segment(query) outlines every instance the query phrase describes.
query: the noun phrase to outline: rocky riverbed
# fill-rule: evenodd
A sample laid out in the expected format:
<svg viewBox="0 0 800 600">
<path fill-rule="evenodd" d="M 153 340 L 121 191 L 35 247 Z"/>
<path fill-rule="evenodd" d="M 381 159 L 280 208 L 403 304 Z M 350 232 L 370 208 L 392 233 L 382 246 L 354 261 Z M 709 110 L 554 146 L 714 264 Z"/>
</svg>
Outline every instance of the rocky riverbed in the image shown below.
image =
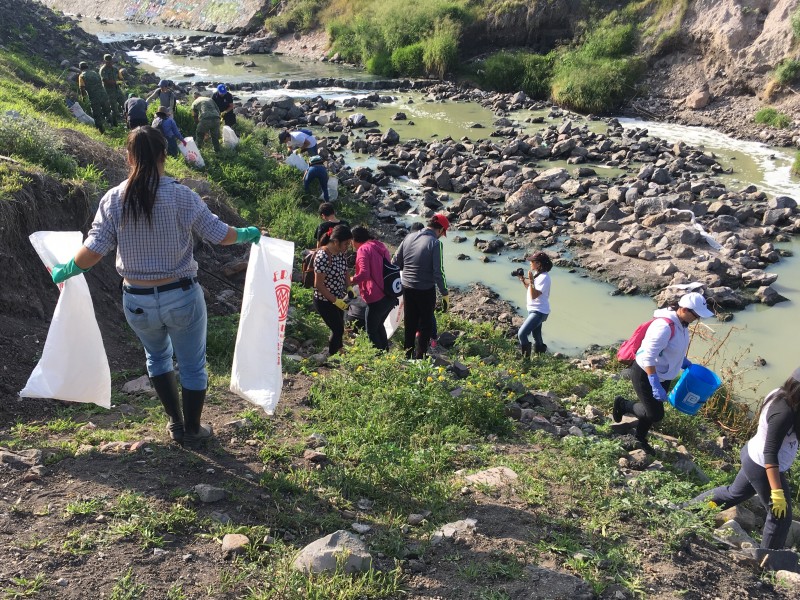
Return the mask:
<svg viewBox="0 0 800 600">
<path fill-rule="evenodd" d="M 790 197 L 769 197 L 753 185 L 731 190 L 717 177 L 727 172 L 714 155 L 680 142 L 650 138 L 646 129 L 624 129 L 616 119 L 603 119 L 607 131 L 596 134 L 587 119 L 526 98 L 524 94 L 496 94 L 444 84 L 429 86 L 425 102 L 478 102 L 498 115 L 492 129 L 473 139 L 401 140 L 395 130 L 370 120 L 359 109 L 394 100 L 392 96 L 373 94 L 338 102 L 321 99 L 299 102 L 284 96 L 262 103 L 250 98 L 238 110 L 265 125 L 275 127 L 318 126 L 329 132 L 319 136 L 321 153 L 342 184 L 374 207 L 377 219 L 387 226 L 395 225 L 414 205 L 423 216 L 444 210 L 457 230 L 481 232 L 475 243 L 489 262 L 494 254 L 520 249 L 545 248 L 561 265 L 584 269 L 595 277 L 615 283 L 622 294 L 659 293 L 660 302 L 680 293 L 691 283 L 701 287 L 720 313 L 741 308 L 752 302 L 775 303 L 783 299 L 771 286 L 778 276 L 764 270 L 783 256 L 774 246 L 800 230 L 797 202 Z M 345 151 L 369 155 L 381 161 L 377 169 L 348 166 L 340 154 Z M 530 134 L 541 117 L 515 118 L 518 111 L 549 110 L 548 119 L 561 119 Z M 419 198 L 390 184 L 401 176 L 420 182 Z M 622 170 L 620 176 L 598 176 L 599 166 Z M 548 165 L 552 160 L 568 167 Z M 407 118 L 401 111 L 393 119 Z M 406 232 L 397 225 L 398 237 Z"/>
</svg>

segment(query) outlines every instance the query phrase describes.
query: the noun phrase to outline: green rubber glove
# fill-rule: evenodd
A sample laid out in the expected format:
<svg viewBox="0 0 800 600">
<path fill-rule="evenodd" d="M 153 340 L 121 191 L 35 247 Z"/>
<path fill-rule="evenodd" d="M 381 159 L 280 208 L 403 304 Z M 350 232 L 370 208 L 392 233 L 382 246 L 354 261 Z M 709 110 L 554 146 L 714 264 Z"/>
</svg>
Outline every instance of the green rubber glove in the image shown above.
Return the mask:
<svg viewBox="0 0 800 600">
<path fill-rule="evenodd" d="M 87 272 L 90 269 L 83 269 L 77 266 L 73 257 L 67 264 L 57 264 L 52 268 L 51 273 L 52 281 L 57 284 L 59 284 L 76 275 Z"/>
<path fill-rule="evenodd" d="M 450 302 L 449 297 L 449 295 L 442 296 L 442 311 L 444 312 L 448 312 L 450 307 Z"/>
<path fill-rule="evenodd" d="M 348 305 L 345 299 L 344 298 L 340 298 L 335 300 L 334 305 L 338 308 L 343 311 L 345 311 L 348 309 Z"/>
<path fill-rule="evenodd" d="M 249 226 L 251 227 L 239 228 L 235 228 L 237 235 L 235 243 L 245 243 L 250 242 L 254 244 L 258 244 L 261 238 L 261 231 L 256 226 Z"/>
<path fill-rule="evenodd" d="M 783 489 L 773 489 L 771 492 L 771 509 L 775 517 L 779 518 L 785 518 L 787 511 L 787 503 Z"/>
</svg>

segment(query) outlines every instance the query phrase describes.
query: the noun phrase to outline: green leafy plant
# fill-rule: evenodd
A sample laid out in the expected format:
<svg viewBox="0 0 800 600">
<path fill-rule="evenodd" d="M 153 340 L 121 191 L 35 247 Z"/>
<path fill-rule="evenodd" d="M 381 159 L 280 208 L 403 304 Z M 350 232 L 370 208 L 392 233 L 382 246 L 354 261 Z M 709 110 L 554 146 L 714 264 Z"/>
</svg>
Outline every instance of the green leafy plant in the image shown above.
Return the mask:
<svg viewBox="0 0 800 600">
<path fill-rule="evenodd" d="M 48 170 L 66 177 L 73 177 L 77 170 L 77 164 L 73 158 L 63 152 L 63 140 L 56 134 L 54 129 L 41 120 L 25 116 L 8 113 L 0 115 L 0 154 L 15 157 L 45 168 Z"/>
<path fill-rule="evenodd" d="M 787 85 L 797 80 L 800 75 L 800 60 L 785 60 L 776 67 L 773 73 L 774 78 L 780 85 Z"/>
<path fill-rule="evenodd" d="M 791 123 L 791 117 L 783 113 L 782 113 L 771 107 L 768 107 L 758 110 L 754 116 L 754 120 L 756 123 L 768 125 L 775 128 L 787 128 Z"/>
<path fill-rule="evenodd" d="M 111 593 L 111 600 L 137 600 L 143 597 L 146 591 L 146 586 L 135 581 L 132 568 L 129 568 L 127 572 L 120 578 L 116 582 Z"/>
</svg>

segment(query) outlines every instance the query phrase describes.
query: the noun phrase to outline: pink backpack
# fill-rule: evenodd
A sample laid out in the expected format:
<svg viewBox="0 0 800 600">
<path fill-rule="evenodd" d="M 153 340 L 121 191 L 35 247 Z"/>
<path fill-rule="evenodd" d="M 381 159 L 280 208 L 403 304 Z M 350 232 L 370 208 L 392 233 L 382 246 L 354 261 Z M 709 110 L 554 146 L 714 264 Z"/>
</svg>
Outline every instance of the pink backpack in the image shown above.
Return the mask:
<svg viewBox="0 0 800 600">
<path fill-rule="evenodd" d="M 617 353 L 617 360 L 626 365 L 631 365 L 635 360 L 636 354 L 641 346 L 643 340 L 649 327 L 657 318 L 654 318 L 639 325 L 635 330 L 628 340 L 621 345 Z M 670 319 L 666 317 L 656 317 L 668 321 L 670 328 L 670 341 L 675 333 L 674 322 Z"/>
</svg>

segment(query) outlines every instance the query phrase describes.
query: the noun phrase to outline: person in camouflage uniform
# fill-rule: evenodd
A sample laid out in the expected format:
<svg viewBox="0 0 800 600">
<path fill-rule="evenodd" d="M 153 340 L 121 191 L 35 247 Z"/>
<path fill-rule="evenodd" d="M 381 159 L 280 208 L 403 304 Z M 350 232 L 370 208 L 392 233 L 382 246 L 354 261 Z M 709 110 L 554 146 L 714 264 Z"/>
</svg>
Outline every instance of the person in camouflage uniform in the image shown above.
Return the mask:
<svg viewBox="0 0 800 600">
<path fill-rule="evenodd" d="M 118 70 L 113 65 L 113 58 L 111 54 L 104 54 L 104 62 L 99 71 L 103 86 L 108 97 L 112 113 L 112 125 L 116 125 L 118 121 L 123 116 L 123 105 L 125 101 L 120 87 L 119 74 Z"/>
<path fill-rule="evenodd" d="M 81 62 L 79 65 L 81 72 L 78 78 L 78 84 L 81 98 L 85 98 L 88 96 L 91 106 L 91 111 L 97 128 L 104 133 L 104 125 L 106 121 L 110 119 L 111 112 L 108 97 L 103 87 L 101 77 L 96 71 L 90 70 L 87 62 Z"/>
<path fill-rule="evenodd" d="M 215 152 L 220 152 L 220 112 L 216 104 L 210 97 L 206 97 L 198 92 L 194 92 L 195 99 L 191 107 L 197 127 L 196 128 L 195 139 L 198 149 L 202 147 L 206 133 L 210 135 Z"/>
</svg>

